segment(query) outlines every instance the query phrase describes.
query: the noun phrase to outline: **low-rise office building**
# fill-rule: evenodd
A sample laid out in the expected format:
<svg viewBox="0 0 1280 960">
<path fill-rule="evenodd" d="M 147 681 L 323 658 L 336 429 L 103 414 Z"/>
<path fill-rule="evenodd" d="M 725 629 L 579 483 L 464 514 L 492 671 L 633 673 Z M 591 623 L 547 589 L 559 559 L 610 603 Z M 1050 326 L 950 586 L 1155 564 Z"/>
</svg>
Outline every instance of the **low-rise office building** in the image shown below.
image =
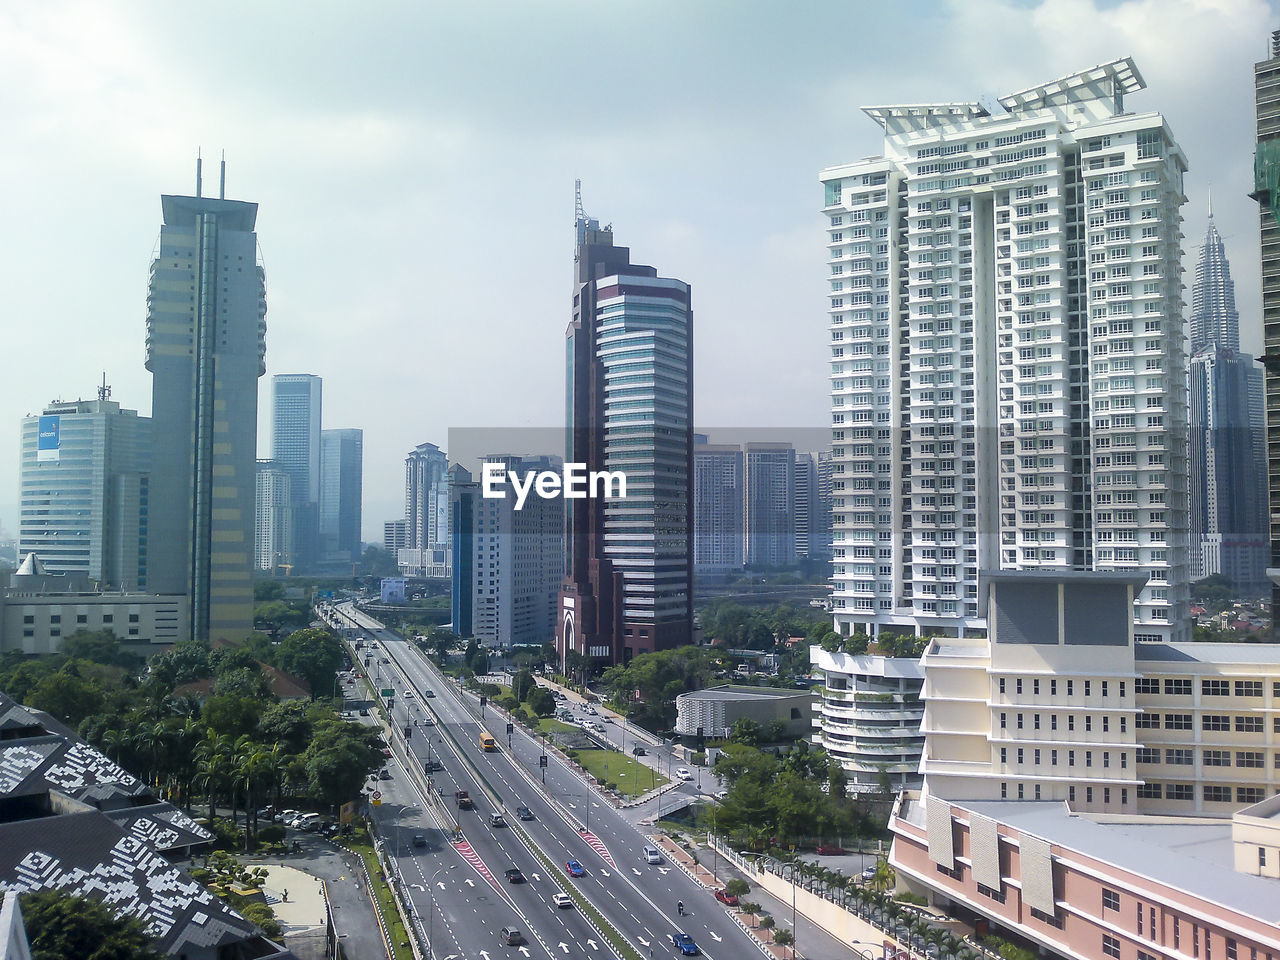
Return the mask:
<svg viewBox="0 0 1280 960">
<path fill-rule="evenodd" d="M 820 685 L 814 688 L 813 742 L 824 749 L 830 758 L 839 762 L 847 773 L 850 792 L 873 792 L 883 789 L 886 777 L 891 791 L 919 785 L 919 767 L 924 738 L 920 728 L 924 709 L 921 696 L 924 674 L 918 659 L 825 651 L 821 646 L 810 646 L 810 663 Z"/>
<path fill-rule="evenodd" d="M 784 725 L 786 738 L 807 737 L 812 727 L 812 698 L 809 691 L 779 688 L 727 684 L 721 686 L 679 694 L 676 699 L 677 716 L 674 731 L 681 736 L 700 736 L 712 739 L 728 738 L 735 721 L 749 719 L 763 726 L 777 720 Z"/>
</svg>

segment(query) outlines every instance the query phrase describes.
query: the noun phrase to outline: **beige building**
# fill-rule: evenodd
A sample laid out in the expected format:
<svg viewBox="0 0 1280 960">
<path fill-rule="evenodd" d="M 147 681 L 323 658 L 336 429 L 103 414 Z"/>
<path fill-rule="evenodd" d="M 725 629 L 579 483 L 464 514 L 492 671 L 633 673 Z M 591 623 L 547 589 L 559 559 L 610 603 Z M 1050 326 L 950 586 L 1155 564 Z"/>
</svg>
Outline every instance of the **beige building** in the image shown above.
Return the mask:
<svg viewBox="0 0 1280 960">
<path fill-rule="evenodd" d="M 789 689 L 726 684 L 721 686 L 681 694 L 676 697 L 677 716 L 674 731 L 681 736 L 701 736 L 712 739 L 727 738 L 734 723 L 740 719 L 750 719 L 763 726 L 775 720 L 783 722 L 788 737 L 807 737 L 811 731 L 812 697 L 809 691 Z"/>
</svg>

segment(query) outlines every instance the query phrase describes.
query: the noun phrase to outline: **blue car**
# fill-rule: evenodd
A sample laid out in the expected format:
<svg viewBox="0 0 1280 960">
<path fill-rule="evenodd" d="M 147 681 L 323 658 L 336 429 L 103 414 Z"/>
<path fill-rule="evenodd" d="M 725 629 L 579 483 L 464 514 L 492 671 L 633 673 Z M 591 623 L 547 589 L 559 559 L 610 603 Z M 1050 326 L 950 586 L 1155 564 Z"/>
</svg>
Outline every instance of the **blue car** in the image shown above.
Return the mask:
<svg viewBox="0 0 1280 960">
<path fill-rule="evenodd" d="M 674 946 L 679 949 L 680 953 L 685 956 L 697 956 L 701 953 L 693 938 L 686 933 L 673 933 L 670 938 Z"/>
<path fill-rule="evenodd" d="M 585 871 L 580 862 L 576 860 L 570 860 L 565 863 L 566 872 L 572 877 L 577 878 L 585 876 Z"/>
</svg>

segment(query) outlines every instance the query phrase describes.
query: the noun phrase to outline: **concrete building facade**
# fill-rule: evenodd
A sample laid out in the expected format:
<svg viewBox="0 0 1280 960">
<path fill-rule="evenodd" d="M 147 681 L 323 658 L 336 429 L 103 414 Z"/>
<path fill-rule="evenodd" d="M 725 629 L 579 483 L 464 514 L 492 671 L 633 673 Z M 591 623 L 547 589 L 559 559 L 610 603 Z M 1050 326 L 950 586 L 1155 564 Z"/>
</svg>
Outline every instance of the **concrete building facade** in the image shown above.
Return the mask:
<svg viewBox="0 0 1280 960">
<path fill-rule="evenodd" d="M 309 374 L 276 374 L 271 378 L 272 398 L 272 462 L 290 478 L 290 498 L 292 511 L 290 552 L 294 565 L 307 568 L 318 560 L 321 486 L 322 378 Z"/>
<path fill-rule="evenodd" d="M 105 387 L 97 400 L 50 403 L 39 416 L 25 417 L 21 424 L 19 554 L 37 553 L 49 571 L 82 576 L 116 589 L 145 590 L 148 585 L 148 538 L 150 515 L 151 420 L 108 399 Z"/>
<path fill-rule="evenodd" d="M 195 197 L 162 196 L 163 223 L 157 253 L 151 265 L 147 305 L 146 368 L 153 374 L 153 454 L 150 493 L 149 585 L 159 593 L 184 593 L 189 597 L 190 635 L 198 639 L 241 639 L 252 630 L 257 427 L 257 379 L 265 373 L 265 280 L 257 255 L 256 203 L 203 197 L 199 167 Z"/>
<path fill-rule="evenodd" d="M 447 456 L 436 444 L 422 443 L 407 455 L 405 463 L 406 479 L 406 545 L 398 551 L 398 563 L 403 574 L 409 577 L 449 578 L 451 574 L 449 519 L 449 466 Z"/>
<path fill-rule="evenodd" d="M 988 628 L 980 571 L 1027 569 L 1134 570 L 1148 575 L 1134 612 L 1141 640 L 1184 639 L 1188 614 L 1187 480 L 1183 450 L 1187 436 L 1180 224 L 1185 158 L 1160 114 L 1130 112 L 1125 99 L 1145 86 L 1133 61 L 1123 58 L 1003 97 L 991 108 L 975 103 L 889 105 L 864 110 L 885 130 L 884 155 L 823 170 L 831 332 L 835 621 L 841 631 L 892 629 L 963 635 Z"/>
<path fill-rule="evenodd" d="M 827 651 L 819 646 L 810 646 L 810 664 L 820 684 L 814 688 L 813 741 L 846 770 L 850 792 L 878 792 L 887 784 L 894 791 L 920 786 L 919 767 L 925 739 L 920 727 L 925 709 L 920 695 L 924 680 L 924 670 L 917 659 Z"/>
<path fill-rule="evenodd" d="M 708 443 L 705 435 L 695 435 L 694 454 L 694 531 L 693 535 L 694 567 L 696 575 L 714 577 L 741 570 L 745 562 L 743 533 L 744 477 L 743 451 L 740 445 Z"/>
<path fill-rule="evenodd" d="M 320 500 L 319 530 L 321 559 L 351 561 L 359 559 L 361 542 L 363 479 L 363 431 L 359 429 L 330 429 L 321 431 Z"/>
<path fill-rule="evenodd" d="M 749 442 L 744 445 L 744 488 L 745 560 L 748 567 L 783 568 L 793 566 L 796 560 L 796 454 L 791 443 L 769 442 Z"/>
<path fill-rule="evenodd" d="M 767 687 L 743 686 L 729 684 L 681 694 L 676 697 L 677 715 L 674 730 L 679 736 L 700 736 L 710 739 L 724 739 L 729 737 L 734 723 L 741 719 L 750 719 L 763 727 L 775 721 L 783 724 L 785 738 L 803 738 L 808 736 L 812 727 L 813 700 L 809 692 Z"/>
<path fill-rule="evenodd" d="M 282 565 L 293 566 L 292 544 L 292 525 L 294 517 L 292 506 L 292 479 L 271 460 L 260 460 L 258 464 L 256 479 L 255 522 L 255 569 L 274 573 Z"/>
</svg>

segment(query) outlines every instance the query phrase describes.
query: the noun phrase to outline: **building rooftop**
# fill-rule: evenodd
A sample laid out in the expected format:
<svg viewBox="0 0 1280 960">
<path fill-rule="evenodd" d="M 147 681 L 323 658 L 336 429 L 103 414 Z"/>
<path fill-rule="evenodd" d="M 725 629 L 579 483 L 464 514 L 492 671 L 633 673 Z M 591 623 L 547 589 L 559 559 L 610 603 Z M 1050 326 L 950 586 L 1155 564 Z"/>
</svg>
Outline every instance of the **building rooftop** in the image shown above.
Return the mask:
<svg viewBox="0 0 1280 960">
<path fill-rule="evenodd" d="M 766 700 L 801 696 L 810 697 L 809 690 L 802 689 L 778 688 L 727 684 L 696 691 L 691 691 L 679 696 L 707 700 L 732 700 L 755 699 Z"/>
<path fill-rule="evenodd" d="M 1142 661 L 1164 662 L 1252 664 L 1280 664 L 1280 644 L 1270 643 L 1251 643 L 1184 642 L 1180 643 L 1135 643 L 1135 659 Z"/>
<path fill-rule="evenodd" d="M 1178 820 L 1174 818 L 1142 817 L 1116 822 L 1100 822 L 1083 815 L 1072 814 L 1063 802 L 1009 801 L 951 801 L 957 805 L 1022 831 L 1231 910 L 1240 912 L 1272 924 L 1280 923 L 1280 881 L 1237 872 L 1234 868 L 1231 820 Z M 912 804 L 912 815 L 916 814 L 920 804 Z"/>
</svg>

